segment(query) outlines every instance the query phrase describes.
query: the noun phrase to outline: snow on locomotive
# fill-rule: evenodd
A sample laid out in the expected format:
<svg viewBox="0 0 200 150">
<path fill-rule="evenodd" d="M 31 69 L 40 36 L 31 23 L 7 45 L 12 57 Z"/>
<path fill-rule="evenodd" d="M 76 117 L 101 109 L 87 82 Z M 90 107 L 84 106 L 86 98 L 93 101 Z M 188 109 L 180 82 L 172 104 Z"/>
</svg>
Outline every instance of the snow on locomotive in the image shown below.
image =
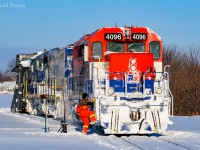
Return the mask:
<svg viewBox="0 0 200 150">
<path fill-rule="evenodd" d="M 145 27 L 106 27 L 99 29 L 92 33 L 84 36 L 71 47 L 59 48 L 44 52 L 40 54 L 30 55 L 18 55 L 16 68 L 18 85 L 13 100 L 11 108 L 20 111 L 24 111 L 36 114 L 45 114 L 45 108 L 48 109 L 48 114 L 58 118 L 62 118 L 64 113 L 65 101 L 74 105 L 66 109 L 73 109 L 73 115 L 77 116 L 74 107 L 77 104 L 83 93 L 87 93 L 92 97 L 96 97 L 94 109 L 97 118 L 97 122 L 96 126 L 100 126 L 103 130 L 105 134 L 138 134 L 165 133 L 169 123 L 172 123 L 169 119 L 171 113 L 173 113 L 173 99 L 169 87 L 169 75 L 166 71 L 169 66 L 165 66 L 163 72 L 162 61 L 162 40 L 157 34 L 150 29 Z M 26 64 L 27 58 L 29 63 Z M 46 103 L 43 101 L 47 99 Z"/>
</svg>

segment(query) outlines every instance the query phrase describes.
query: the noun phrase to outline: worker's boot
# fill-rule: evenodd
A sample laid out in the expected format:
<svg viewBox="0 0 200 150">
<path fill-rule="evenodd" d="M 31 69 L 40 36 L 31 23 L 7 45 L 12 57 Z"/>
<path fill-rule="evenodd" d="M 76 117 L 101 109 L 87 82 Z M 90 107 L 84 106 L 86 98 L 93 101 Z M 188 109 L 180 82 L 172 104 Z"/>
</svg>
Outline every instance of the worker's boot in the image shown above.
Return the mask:
<svg viewBox="0 0 200 150">
<path fill-rule="evenodd" d="M 90 124 L 92 125 L 96 123 L 96 118 L 95 114 L 92 114 L 90 117 L 90 122 L 91 120 Z"/>
<path fill-rule="evenodd" d="M 83 125 L 82 133 L 85 134 L 87 134 L 88 130 L 88 126 L 87 125 Z"/>
</svg>

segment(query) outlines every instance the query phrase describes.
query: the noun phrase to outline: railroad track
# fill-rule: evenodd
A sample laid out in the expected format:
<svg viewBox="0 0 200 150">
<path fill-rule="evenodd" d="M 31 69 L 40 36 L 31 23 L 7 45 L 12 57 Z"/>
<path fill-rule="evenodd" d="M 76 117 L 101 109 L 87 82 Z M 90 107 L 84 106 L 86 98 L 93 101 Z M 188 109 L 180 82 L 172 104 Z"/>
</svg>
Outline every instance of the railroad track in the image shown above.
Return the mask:
<svg viewBox="0 0 200 150">
<path fill-rule="evenodd" d="M 122 137 L 119 139 L 121 139 L 125 141 L 131 145 L 132 145 L 137 148 L 141 150 L 146 150 L 146 149 L 142 147 L 137 144 L 136 144 L 132 141 L 129 140 Z"/>
<path fill-rule="evenodd" d="M 136 136 L 135 135 L 136 139 L 131 139 L 130 137 L 122 136 L 121 137 L 115 136 L 115 137 L 124 141 L 128 143 L 132 146 L 140 150 L 146 150 L 153 149 L 153 147 L 151 148 L 147 147 L 149 146 L 147 142 L 145 145 L 140 144 L 141 142 L 146 143 L 142 141 L 146 141 L 150 142 L 149 144 L 157 146 L 162 150 L 162 147 L 164 145 L 166 145 L 166 143 L 172 145 L 169 147 L 173 147 L 175 149 L 179 149 L 192 150 L 196 150 L 194 149 L 189 147 L 189 146 L 181 144 L 182 143 L 179 143 L 166 139 L 159 137 L 155 139 L 150 138 L 152 137 L 140 136 Z M 156 140 L 160 140 L 161 141 L 165 143 L 162 143 L 161 143 Z M 168 148 L 166 147 L 168 146 L 164 147 L 163 148 L 164 149 Z"/>
<path fill-rule="evenodd" d="M 165 141 L 166 142 L 177 146 L 187 150 L 195 150 L 191 148 L 190 148 L 185 145 L 180 144 L 172 141 L 170 140 L 169 140 L 159 137 L 158 139 L 162 141 Z"/>
<path fill-rule="evenodd" d="M 135 141 L 131 141 L 128 137 L 124 137 L 120 136 L 120 137 L 116 135 L 112 135 L 112 139 L 116 141 L 120 141 L 119 140 L 129 144 L 130 146 L 137 149 L 142 150 L 149 150 L 143 147 L 138 144 L 135 143 Z M 120 142 L 116 142 L 119 143 L 121 144 L 119 145 L 123 144 Z M 130 148 L 131 147 L 128 148 L 129 150 Z"/>
</svg>

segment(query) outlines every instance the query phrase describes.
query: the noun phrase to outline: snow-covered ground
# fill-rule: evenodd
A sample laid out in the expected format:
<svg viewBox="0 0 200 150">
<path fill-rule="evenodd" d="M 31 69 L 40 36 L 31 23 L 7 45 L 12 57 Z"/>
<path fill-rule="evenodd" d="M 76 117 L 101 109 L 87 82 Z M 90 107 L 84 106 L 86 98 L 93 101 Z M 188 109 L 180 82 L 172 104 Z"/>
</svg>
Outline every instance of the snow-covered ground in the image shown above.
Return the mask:
<svg viewBox="0 0 200 150">
<path fill-rule="evenodd" d="M 159 136 L 153 135 L 149 137 L 147 136 L 141 136 L 135 135 L 118 137 L 113 135 L 106 135 L 98 134 L 91 128 L 88 135 L 81 135 L 81 126 L 69 124 L 68 127 L 68 133 L 59 133 L 58 131 L 60 127 L 60 121 L 49 118 L 48 120 L 49 132 L 45 133 L 44 126 L 44 118 L 42 117 L 25 114 L 14 113 L 10 112 L 10 106 L 12 98 L 12 95 L 8 95 L 2 94 L 0 97 L 0 150 L 54 150 L 54 149 L 59 150 L 93 149 L 97 150 L 104 149 L 117 149 L 132 150 L 136 149 L 145 150 L 161 150 L 175 149 L 200 150 L 200 117 L 173 117 L 172 120 L 174 123 L 174 125 L 170 126 L 165 136 Z"/>
</svg>

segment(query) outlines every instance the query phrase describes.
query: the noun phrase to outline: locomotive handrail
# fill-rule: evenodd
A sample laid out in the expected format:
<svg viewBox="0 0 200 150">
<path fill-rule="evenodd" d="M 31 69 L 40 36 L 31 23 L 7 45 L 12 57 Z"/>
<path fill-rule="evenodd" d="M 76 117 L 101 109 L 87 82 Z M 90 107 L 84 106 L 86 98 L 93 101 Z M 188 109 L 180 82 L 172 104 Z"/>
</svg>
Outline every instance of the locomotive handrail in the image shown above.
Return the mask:
<svg viewBox="0 0 200 150">
<path fill-rule="evenodd" d="M 174 106 L 173 101 L 173 96 L 169 88 L 169 92 L 171 97 L 171 104 L 172 106 L 171 111 L 171 115 L 173 118 L 173 104 Z"/>
<path fill-rule="evenodd" d="M 168 72 L 164 72 L 165 75 L 166 73 L 168 83 L 166 84 L 168 84 L 167 86 L 168 90 L 167 88 L 168 91 L 168 94 L 171 98 L 171 115 L 173 118 L 173 96 L 170 90 L 169 85 L 169 76 Z M 170 67 L 168 64 L 167 67 Z M 165 65 L 165 67 L 166 67 L 166 66 Z M 170 112 L 169 113 L 170 115 Z"/>
<path fill-rule="evenodd" d="M 106 74 L 106 90 L 108 87 L 108 74 L 119 74 L 117 75 L 121 74 L 122 75 L 123 73 L 124 77 L 124 82 L 125 92 L 125 96 L 127 96 L 127 92 L 128 94 L 127 90 L 128 92 L 127 87 L 128 89 L 127 84 L 128 84 L 127 79 L 127 74 L 128 76 L 127 72 L 105 72 Z M 106 93 L 106 98 L 107 96 L 107 91 Z"/>
<path fill-rule="evenodd" d="M 104 51 L 104 56 L 116 53 L 120 53 L 118 52 L 106 51 L 105 53 Z"/>
<path fill-rule="evenodd" d="M 94 67 L 95 69 L 94 65 L 94 61 L 92 59 L 92 72 L 91 77 L 92 75 L 92 80 L 94 80 Z M 89 56 L 89 58 L 96 58 L 94 57 L 98 58 L 98 62 L 100 62 L 100 57 L 98 56 Z M 95 94 L 95 86 L 94 85 L 95 83 L 93 81 L 93 90 Z M 97 69 L 97 75 L 98 73 L 98 67 Z M 98 78 L 98 80 L 99 80 L 99 79 Z M 99 88 L 100 90 L 100 87 Z"/>
<path fill-rule="evenodd" d="M 126 72 L 124 73 L 125 79 L 125 96 L 127 96 L 127 73 Z"/>
<path fill-rule="evenodd" d="M 113 74 L 111 73 L 116 74 L 123 74 L 127 72 L 105 72 L 108 74 Z"/>
<path fill-rule="evenodd" d="M 107 100 L 108 94 L 107 90 L 109 87 L 109 82 L 108 75 L 112 73 L 116 73 L 123 74 L 119 72 L 105 72 L 106 78 L 106 84 L 105 88 L 106 94 L 106 102 Z"/>
<path fill-rule="evenodd" d="M 166 65 L 165 67 L 164 65 L 164 72 L 166 72 L 166 68 L 170 68 L 170 65 Z"/>
<path fill-rule="evenodd" d="M 105 80 L 106 78 L 105 85 L 106 85 L 105 88 L 106 100 L 107 102 L 108 98 L 107 100 L 108 95 L 107 91 L 108 85 L 108 73 L 107 72 L 105 73 L 106 77 Z"/>
<path fill-rule="evenodd" d="M 127 80 L 128 82 L 127 77 L 128 73 L 126 72 L 106 72 L 106 89 L 108 89 L 109 84 L 108 86 L 109 79 L 108 78 L 108 74 L 113 74 L 124 75 L 124 82 L 125 92 L 124 93 L 126 97 L 128 94 L 128 88 L 127 90 L 128 86 L 127 87 L 128 83 Z M 144 73 L 143 76 L 143 81 L 144 79 L 143 84 L 144 84 L 143 87 L 143 92 L 145 90 L 145 86 L 144 88 L 145 82 L 145 77 L 146 73 Z M 106 98 L 107 96 L 107 91 L 106 93 Z"/>
<path fill-rule="evenodd" d="M 98 58 L 98 62 L 100 62 L 100 57 L 96 55 L 97 56 L 89 56 L 89 58 L 96 58 L 94 57 Z M 92 62 L 94 62 L 93 60 Z"/>
<path fill-rule="evenodd" d="M 168 81 L 167 84 L 168 94 L 169 96 L 169 74 L 166 72 L 163 73 L 166 74 L 167 78 L 166 80 Z"/>
<path fill-rule="evenodd" d="M 145 89 L 145 77 L 150 71 L 150 69 L 147 70 L 147 71 L 143 73 L 142 77 L 143 81 L 143 87 L 142 85 L 143 88 L 143 92 Z"/>
<path fill-rule="evenodd" d="M 168 91 L 170 89 L 169 86 L 169 82 L 170 78 L 169 73 L 170 65 L 166 65 L 165 67 L 164 65 L 164 74 L 168 75 L 167 76 L 168 86 Z M 166 68 L 168 68 L 168 72 L 167 73 Z"/>
</svg>

